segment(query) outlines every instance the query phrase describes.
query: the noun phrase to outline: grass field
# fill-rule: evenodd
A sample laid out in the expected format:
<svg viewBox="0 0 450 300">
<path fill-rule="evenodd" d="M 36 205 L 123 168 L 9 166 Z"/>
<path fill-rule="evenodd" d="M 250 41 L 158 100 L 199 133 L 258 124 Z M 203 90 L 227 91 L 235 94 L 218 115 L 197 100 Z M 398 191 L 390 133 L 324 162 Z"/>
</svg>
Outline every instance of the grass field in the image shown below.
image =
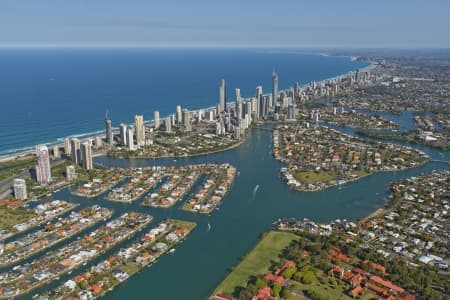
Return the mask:
<svg viewBox="0 0 450 300">
<path fill-rule="evenodd" d="M 227 295 L 232 295 L 236 287 L 242 286 L 245 287 L 248 281 L 250 276 L 260 275 L 267 272 L 272 262 L 279 260 L 279 253 L 285 248 L 294 240 L 298 240 L 300 238 L 292 233 L 269 231 L 256 246 L 221 283 L 214 292 L 214 294 L 220 293 Z"/>
<path fill-rule="evenodd" d="M 305 184 L 309 184 L 319 182 L 327 182 L 337 177 L 339 177 L 335 174 L 330 172 L 319 171 L 321 172 L 307 171 L 297 171 L 294 175 L 297 180 Z"/>
<path fill-rule="evenodd" d="M 2 216 L 0 219 L 0 230 L 8 229 L 9 230 L 11 229 L 13 225 L 21 223 L 35 216 L 34 212 L 25 211 L 25 210 L 18 208 L 14 209 L 8 208 L 4 206 L 0 206 L 0 215 Z"/>
<path fill-rule="evenodd" d="M 305 184 L 310 184 L 318 182 L 325 182 L 323 183 L 329 182 L 329 181 L 340 177 L 340 175 L 336 173 L 332 172 L 318 171 L 320 172 L 308 171 L 297 171 L 294 175 L 295 178 L 299 181 Z M 351 174 L 359 177 L 363 177 L 369 175 L 370 173 L 363 171 L 353 170 L 352 169 Z"/>
</svg>

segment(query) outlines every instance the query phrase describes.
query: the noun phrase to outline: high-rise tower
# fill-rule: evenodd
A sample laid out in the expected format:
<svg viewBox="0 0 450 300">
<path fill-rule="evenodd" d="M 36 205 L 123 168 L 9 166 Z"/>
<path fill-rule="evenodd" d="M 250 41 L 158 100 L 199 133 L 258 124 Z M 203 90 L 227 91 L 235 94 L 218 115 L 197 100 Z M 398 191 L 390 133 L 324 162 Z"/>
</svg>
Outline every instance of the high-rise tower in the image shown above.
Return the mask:
<svg viewBox="0 0 450 300">
<path fill-rule="evenodd" d="M 138 146 L 144 146 L 145 144 L 145 131 L 144 120 L 143 115 L 136 115 L 135 118 L 135 128 L 136 138 L 136 142 Z"/>
<path fill-rule="evenodd" d="M 272 79 L 272 106 L 275 107 L 278 100 L 278 75 L 273 70 Z"/>
<path fill-rule="evenodd" d="M 76 164 L 80 164 L 81 162 L 80 144 L 80 140 L 76 138 L 73 138 L 71 141 L 71 152 L 72 150 L 71 157 L 72 161 Z"/>
<path fill-rule="evenodd" d="M 160 118 L 159 111 L 154 111 L 154 127 L 155 129 L 159 129 L 160 125 Z"/>
<path fill-rule="evenodd" d="M 81 144 L 81 149 L 82 165 L 84 169 L 90 170 L 93 168 L 92 157 L 91 141 L 89 140 L 90 141 L 86 141 Z"/>
<path fill-rule="evenodd" d="M 51 173 L 51 169 L 48 148 L 44 145 L 40 145 L 36 147 L 36 152 L 37 160 L 36 171 L 37 181 L 41 184 L 47 184 L 52 181 Z"/>
<path fill-rule="evenodd" d="M 219 113 L 221 113 L 225 111 L 226 109 L 226 91 L 225 80 L 223 79 L 221 79 L 219 89 Z"/>
</svg>

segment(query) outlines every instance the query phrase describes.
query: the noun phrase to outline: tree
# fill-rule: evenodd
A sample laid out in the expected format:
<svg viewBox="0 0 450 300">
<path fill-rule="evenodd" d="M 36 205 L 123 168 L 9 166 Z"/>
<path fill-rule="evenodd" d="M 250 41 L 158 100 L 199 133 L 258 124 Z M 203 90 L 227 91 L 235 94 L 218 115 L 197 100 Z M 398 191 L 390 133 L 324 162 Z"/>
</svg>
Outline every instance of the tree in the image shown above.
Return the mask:
<svg viewBox="0 0 450 300">
<path fill-rule="evenodd" d="M 289 279 L 296 273 L 297 269 L 294 267 L 289 267 L 287 268 L 283 271 L 281 275 L 284 277 Z"/>
<path fill-rule="evenodd" d="M 301 281 L 301 280 L 303 273 L 301 272 L 296 272 L 293 276 L 293 278 L 292 279 L 296 281 Z"/>
<path fill-rule="evenodd" d="M 282 285 L 276 284 L 275 284 L 272 289 L 272 294 L 274 297 L 278 297 L 280 293 L 282 287 L 280 286 Z"/>
<path fill-rule="evenodd" d="M 292 292 L 288 289 L 289 288 L 283 287 L 281 291 L 280 296 L 285 299 L 286 299 L 292 296 Z"/>
<path fill-rule="evenodd" d="M 259 277 L 257 277 L 255 281 L 255 286 L 256 286 L 258 290 L 263 288 L 267 286 L 267 284 L 265 280 Z"/>
<path fill-rule="evenodd" d="M 316 277 L 314 273 L 311 271 L 306 271 L 302 274 L 301 278 L 301 282 L 305 284 L 310 284 L 316 281 Z"/>
<path fill-rule="evenodd" d="M 258 290 L 254 284 L 248 284 L 246 288 L 239 291 L 238 298 L 240 300 L 246 300 L 250 299 L 256 294 Z"/>
</svg>

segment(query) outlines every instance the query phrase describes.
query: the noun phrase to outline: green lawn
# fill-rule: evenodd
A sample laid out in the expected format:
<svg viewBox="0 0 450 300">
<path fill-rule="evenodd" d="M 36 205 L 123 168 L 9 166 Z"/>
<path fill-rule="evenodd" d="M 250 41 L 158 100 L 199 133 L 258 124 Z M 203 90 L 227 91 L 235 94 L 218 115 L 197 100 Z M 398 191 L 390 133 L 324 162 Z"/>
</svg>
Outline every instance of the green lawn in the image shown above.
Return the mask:
<svg viewBox="0 0 450 300">
<path fill-rule="evenodd" d="M 12 227 L 14 225 L 25 222 L 25 221 L 30 219 L 35 216 L 36 216 L 34 212 L 30 211 L 25 211 L 24 209 L 18 208 L 14 209 L 10 208 L 8 208 L 5 206 L 0 206 L 0 215 L 2 216 L 0 219 L 0 230 L 6 229 L 10 230 Z"/>
<path fill-rule="evenodd" d="M 122 271 L 128 273 L 126 274 L 130 275 L 130 276 L 139 271 L 139 266 L 135 263 L 132 262 L 126 265 L 121 268 Z"/>
<path fill-rule="evenodd" d="M 294 173 L 294 177 L 299 181 L 305 184 L 309 184 L 319 182 L 323 182 L 325 183 L 336 178 L 342 177 L 338 174 L 333 172 L 317 171 L 319 172 L 309 171 L 296 171 L 298 172 Z M 356 175 L 359 177 L 363 177 L 369 175 L 370 173 L 363 171 L 356 170 L 352 170 L 350 174 Z"/>
<path fill-rule="evenodd" d="M 222 293 L 220 294 L 232 295 L 236 287 L 242 286 L 245 287 L 248 281 L 250 276 L 254 276 L 266 273 L 271 265 L 271 262 L 279 260 L 279 253 L 285 248 L 294 240 L 298 240 L 300 238 L 292 233 L 269 231 L 256 246 L 221 283 L 214 292 L 214 294 Z"/>
<path fill-rule="evenodd" d="M 339 177 L 334 173 L 321 171 L 317 172 L 311 171 L 297 171 L 294 175 L 297 180 L 303 183 L 308 184 L 319 182 L 327 182 L 337 177 Z"/>
<path fill-rule="evenodd" d="M 312 291 L 321 299 L 338 299 L 347 300 L 354 299 L 347 294 L 347 293 L 350 288 L 350 285 L 344 283 L 337 279 L 335 279 L 336 285 L 334 285 L 329 282 L 330 278 L 322 272 L 318 272 L 316 275 L 318 280 L 317 280 L 311 284 L 304 284 L 300 282 L 293 282 L 290 286 L 292 290 L 299 293 L 303 291 Z M 374 295 L 367 292 L 365 292 L 359 296 L 360 300 L 378 299 Z M 321 280 L 324 283 L 320 283 Z"/>
</svg>

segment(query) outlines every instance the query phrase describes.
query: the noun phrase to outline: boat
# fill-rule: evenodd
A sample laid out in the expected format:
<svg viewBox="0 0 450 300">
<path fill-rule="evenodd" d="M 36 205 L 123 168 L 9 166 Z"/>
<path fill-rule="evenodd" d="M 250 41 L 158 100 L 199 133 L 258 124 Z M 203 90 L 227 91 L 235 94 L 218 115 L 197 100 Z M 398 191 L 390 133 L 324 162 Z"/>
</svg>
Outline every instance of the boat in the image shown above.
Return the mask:
<svg viewBox="0 0 450 300">
<path fill-rule="evenodd" d="M 208 231 L 210 231 L 211 230 L 211 226 L 209 222 L 207 225 L 208 225 Z"/>
<path fill-rule="evenodd" d="M 175 248 L 173 248 L 169 250 L 169 253 L 173 254 L 175 252 Z"/>
<path fill-rule="evenodd" d="M 253 192 L 255 194 L 257 191 L 259 187 L 259 185 L 256 185 Z"/>
</svg>

